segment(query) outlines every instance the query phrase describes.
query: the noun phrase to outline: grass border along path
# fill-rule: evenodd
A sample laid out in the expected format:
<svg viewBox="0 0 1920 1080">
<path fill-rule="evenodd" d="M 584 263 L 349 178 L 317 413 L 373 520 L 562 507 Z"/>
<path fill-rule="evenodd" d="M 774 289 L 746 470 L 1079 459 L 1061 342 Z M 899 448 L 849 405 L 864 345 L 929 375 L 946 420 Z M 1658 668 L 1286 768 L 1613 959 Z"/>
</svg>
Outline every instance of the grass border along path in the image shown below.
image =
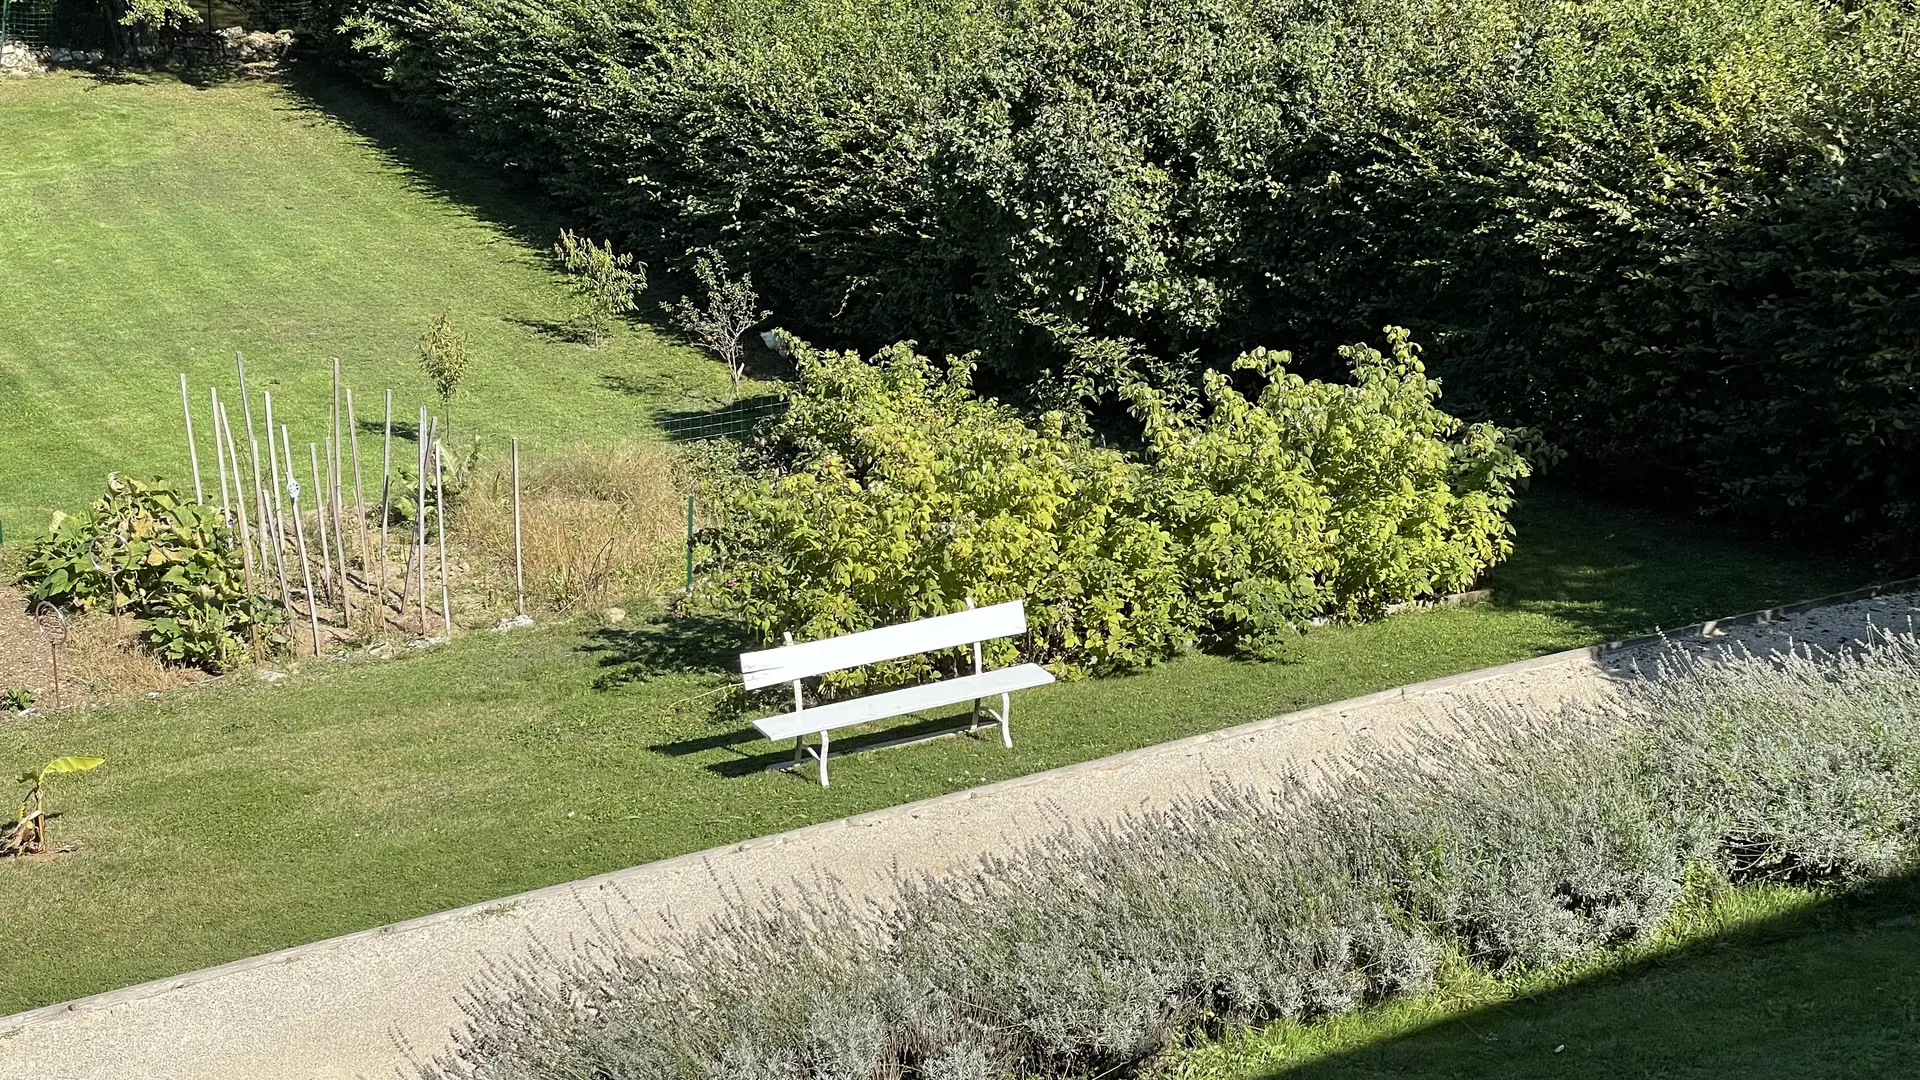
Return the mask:
<svg viewBox="0 0 1920 1080">
<path fill-rule="evenodd" d="M 1493 603 L 1413 612 L 1368 625 L 1324 628 L 1303 637 L 1288 662 L 1259 664 L 1195 655 L 1135 676 L 1056 685 L 1023 696 L 1013 752 L 969 740 L 948 740 L 852 759 L 833 789 L 761 770 L 781 753 L 724 710 L 737 642 L 718 627 L 674 622 L 629 628 L 562 623 L 504 637 L 482 633 L 400 660 L 303 667 L 279 687 L 239 678 L 127 705 L 62 713 L 0 726 L 0 764 L 12 769 L 70 752 L 106 756 L 109 764 L 54 791 L 60 835 L 80 852 L 48 863 L 0 865 L 0 910 L 33 913 L 14 925 L 0 979 L 0 1013 L 12 1012 L 654 860 L 1115 753 L 1412 682 L 1838 590 L 1867 575 L 1833 563 L 1781 558 L 1560 497 L 1537 494 L 1519 514 L 1520 550 L 1492 579 Z"/>
</svg>

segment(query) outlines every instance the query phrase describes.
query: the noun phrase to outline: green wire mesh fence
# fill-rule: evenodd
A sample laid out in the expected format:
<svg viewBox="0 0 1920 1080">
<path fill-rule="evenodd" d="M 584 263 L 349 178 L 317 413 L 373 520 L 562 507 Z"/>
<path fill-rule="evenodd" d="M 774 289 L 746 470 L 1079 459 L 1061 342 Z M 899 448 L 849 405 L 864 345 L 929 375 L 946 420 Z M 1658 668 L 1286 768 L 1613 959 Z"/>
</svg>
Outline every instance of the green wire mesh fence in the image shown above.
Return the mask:
<svg viewBox="0 0 1920 1080">
<path fill-rule="evenodd" d="M 768 395 L 743 400 L 718 410 L 705 412 L 672 414 L 659 420 L 659 426 L 671 442 L 690 442 L 723 437 L 738 437 L 750 434 L 760 423 L 781 416 L 787 408 L 786 400 L 776 396 Z"/>
</svg>

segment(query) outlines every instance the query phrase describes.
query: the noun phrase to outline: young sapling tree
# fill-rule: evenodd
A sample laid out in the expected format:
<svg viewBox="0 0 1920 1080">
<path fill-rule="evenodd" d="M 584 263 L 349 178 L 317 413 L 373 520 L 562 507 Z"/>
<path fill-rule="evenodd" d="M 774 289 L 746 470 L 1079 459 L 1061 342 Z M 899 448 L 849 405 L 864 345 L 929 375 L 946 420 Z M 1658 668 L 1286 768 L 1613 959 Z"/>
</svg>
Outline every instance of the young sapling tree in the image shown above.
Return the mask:
<svg viewBox="0 0 1920 1080">
<path fill-rule="evenodd" d="M 618 318 L 637 310 L 639 293 L 646 288 L 645 265 L 636 262 L 633 254 L 615 254 L 610 242 L 599 243 L 564 229 L 553 249 L 554 258 L 568 276 L 569 285 L 577 295 L 590 344 L 596 347 L 603 343 Z"/>
<path fill-rule="evenodd" d="M 443 410 L 450 426 L 451 404 L 471 366 L 472 359 L 464 336 L 455 330 L 449 312 L 438 315 L 418 343 L 422 367 L 443 404 Z"/>
<path fill-rule="evenodd" d="M 727 364 L 734 400 L 738 401 L 740 385 L 744 377 L 745 338 L 751 329 L 771 315 L 770 311 L 757 309 L 758 298 L 746 273 L 736 280 L 730 278 L 724 256 L 715 248 L 697 254 L 694 271 L 705 295 L 705 306 L 697 306 L 684 294 L 676 304 L 664 306 L 675 323 L 703 347 L 712 352 Z"/>
</svg>

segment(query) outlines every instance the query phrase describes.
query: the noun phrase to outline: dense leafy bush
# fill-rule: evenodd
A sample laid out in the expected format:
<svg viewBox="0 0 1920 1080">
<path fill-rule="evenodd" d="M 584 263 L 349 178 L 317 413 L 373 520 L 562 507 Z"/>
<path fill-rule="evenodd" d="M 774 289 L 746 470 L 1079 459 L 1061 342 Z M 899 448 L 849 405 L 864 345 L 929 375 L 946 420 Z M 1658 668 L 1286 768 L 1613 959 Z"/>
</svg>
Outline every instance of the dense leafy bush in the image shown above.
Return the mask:
<svg viewBox="0 0 1920 1080">
<path fill-rule="evenodd" d="M 160 660 L 218 671 L 235 667 L 247 657 L 255 630 L 266 629 L 270 645 L 279 617 L 261 600 L 247 594 L 241 554 L 218 510 L 182 498 L 167 482 L 109 475 L 106 494 L 82 515 L 57 514 L 46 537 L 28 546 L 23 581 L 33 602 L 48 601 L 72 611 L 108 610 L 130 613 L 148 621 L 146 643 Z"/>
<path fill-rule="evenodd" d="M 1891 873 L 1920 857 L 1920 642 L 1907 636 L 1843 659 L 1674 658 L 1659 683 L 1633 685 L 1624 700 L 1597 712 L 1531 719 L 1489 709 L 1460 737 L 1363 753 L 1352 775 L 1276 802 L 1228 791 L 1115 827 L 1061 835 L 967 872 L 911 883 L 877 914 L 828 894 L 694 928 L 557 973 L 544 971 L 494 985 L 481 998 L 455 1058 L 422 1071 L 430 1080 L 909 1077 L 985 1080 L 1041 1075 L 1111 1076 L 1199 1027 L 1338 1014 L 1374 998 L 1428 987 L 1443 961 L 1518 971 L 1653 937 L 1691 885 L 1770 874 L 1783 865 L 1838 879 Z"/>
<path fill-rule="evenodd" d="M 979 0 L 554 0 L 357 0 L 356 38 L 402 96 L 445 117 L 481 154 L 538 180 L 660 267 L 682 270 L 686 248 L 713 245 L 754 276 L 781 319 L 817 338 L 871 347 L 912 334 L 937 351 L 979 347 L 991 379 L 1061 394 L 1113 392 L 1141 373 L 1170 388 L 1267 341 L 1298 343 L 1314 374 L 1333 364 L 1334 348 L 1391 319 L 1416 330 L 1467 413 L 1541 428 L 1593 478 L 1786 529 L 1899 539 L 1920 510 L 1920 21 L 1905 0 L 1589 0 L 1034 0 L 1013 5 Z"/>
<path fill-rule="evenodd" d="M 980 604 L 1026 599 L 1031 632 L 1024 646 L 1028 657 L 1069 670 L 1131 667 L 1163 657 L 1188 637 L 1172 540 L 1146 513 L 1143 467 L 1066 431 L 1057 413 L 1030 428 L 1011 409 L 971 393 L 969 362 L 956 360 L 944 373 L 904 344 L 864 361 L 858 355 L 818 351 L 793 343 L 801 380 L 789 393 L 789 409 L 767 434 L 765 469 L 708 469 L 707 489 L 718 510 L 718 523 L 705 537 L 711 553 L 706 570 L 717 604 L 744 614 L 750 626 L 769 639 L 785 630 L 806 641 L 957 610 L 970 598 Z M 912 673 L 923 660 L 835 676 L 837 686 Z"/>
<path fill-rule="evenodd" d="M 1527 470 L 1503 431 L 1480 424 L 1469 430 L 1434 404 L 1437 395 L 1404 331 L 1390 328 L 1393 356 L 1359 345 L 1349 350 L 1355 384 L 1311 382 L 1285 372 L 1286 353 L 1251 353 L 1240 364 L 1267 381 L 1257 400 L 1249 400 L 1216 375 L 1203 405 L 1184 411 L 1147 387 L 1132 393 L 1153 439 L 1139 457 L 1100 446 L 1052 412 L 1031 427 L 1012 409 L 971 392 L 971 361 L 951 360 L 943 371 L 902 343 L 868 361 L 788 341 L 800 373 L 786 412 L 757 447 L 761 468 L 710 468 L 706 484 L 719 521 L 706 535 L 711 598 L 769 638 L 783 631 L 810 640 L 1008 599 L 1026 599 L 1031 629 L 1023 653 L 1064 673 L 1140 667 L 1197 640 L 1244 649 L 1266 648 L 1313 616 L 1374 614 L 1387 605 L 1463 587 L 1509 551 L 1511 487 Z"/>
</svg>

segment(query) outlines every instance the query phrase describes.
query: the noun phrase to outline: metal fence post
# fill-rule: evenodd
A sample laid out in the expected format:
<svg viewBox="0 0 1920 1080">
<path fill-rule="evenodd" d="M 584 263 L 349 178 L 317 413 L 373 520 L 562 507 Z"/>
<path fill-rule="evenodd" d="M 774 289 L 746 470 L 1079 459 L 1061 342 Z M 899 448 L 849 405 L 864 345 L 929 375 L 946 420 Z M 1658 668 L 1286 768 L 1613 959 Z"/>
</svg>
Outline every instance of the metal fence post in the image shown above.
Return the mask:
<svg viewBox="0 0 1920 1080">
<path fill-rule="evenodd" d="M 0 44 L 9 40 L 10 6 L 12 0 L 0 0 Z"/>
<path fill-rule="evenodd" d="M 685 581 L 686 591 L 690 593 L 693 583 L 694 504 L 694 496 L 689 494 L 687 501 L 685 564 Z"/>
</svg>

